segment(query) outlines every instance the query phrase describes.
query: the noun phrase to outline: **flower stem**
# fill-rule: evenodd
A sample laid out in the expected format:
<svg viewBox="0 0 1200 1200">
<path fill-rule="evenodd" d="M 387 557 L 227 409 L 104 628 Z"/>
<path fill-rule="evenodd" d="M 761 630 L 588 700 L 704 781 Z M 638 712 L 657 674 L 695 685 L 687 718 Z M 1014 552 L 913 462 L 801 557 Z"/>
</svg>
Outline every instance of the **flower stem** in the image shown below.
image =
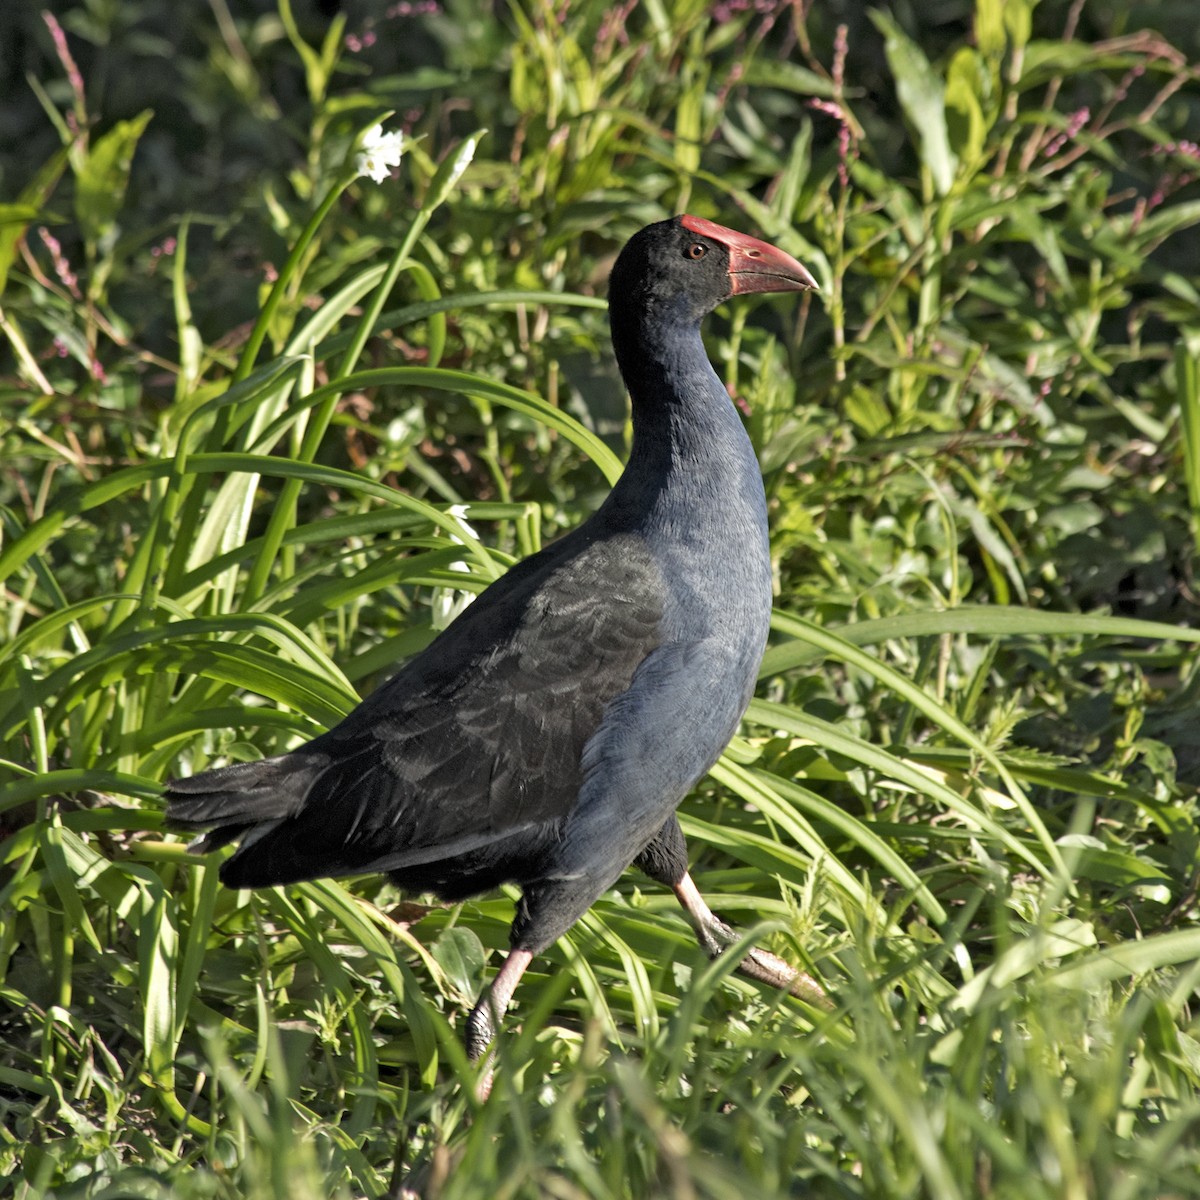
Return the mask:
<svg viewBox="0 0 1200 1200">
<path fill-rule="evenodd" d="M 246 378 L 252 369 L 267 333 L 285 293 L 318 229 L 344 190 L 357 175 L 352 166 L 347 166 L 340 174 L 308 221 L 292 249 L 255 323 L 237 366 L 231 382 L 235 384 Z"/>
</svg>

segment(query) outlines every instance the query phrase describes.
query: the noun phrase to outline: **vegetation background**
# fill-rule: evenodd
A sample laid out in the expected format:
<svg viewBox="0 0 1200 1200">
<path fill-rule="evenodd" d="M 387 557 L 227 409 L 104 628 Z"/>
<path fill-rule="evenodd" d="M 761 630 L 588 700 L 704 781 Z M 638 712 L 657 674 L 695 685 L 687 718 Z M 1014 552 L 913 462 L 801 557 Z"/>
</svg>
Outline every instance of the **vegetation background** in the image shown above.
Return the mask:
<svg viewBox="0 0 1200 1200">
<path fill-rule="evenodd" d="M 448 1197 L 1167 1197 L 1200 1195 L 1199 846 L 1200 721 L 1195 541 L 1200 525 L 1200 30 L 1190 1 L 948 0 L 867 7 L 835 0 L 624 0 L 620 3 L 57 0 L 0 12 L 0 1180 L 18 1198 L 386 1196 L 417 1170 L 427 1194 Z M 772 510 L 779 607 L 759 692 L 738 741 L 681 809 L 699 883 L 715 909 L 821 979 L 837 1004 L 828 1014 L 741 982 L 702 958 L 672 899 L 632 873 L 532 970 L 519 991 L 491 1100 L 478 1106 L 456 1031 L 505 942 L 512 895 L 436 908 L 370 878 L 235 895 L 161 829 L 160 781 L 171 774 L 277 751 L 325 727 L 511 562 L 591 512 L 618 469 L 628 430 L 602 311 L 607 264 L 634 229 L 684 209 L 763 235 L 802 259 L 821 280 L 821 297 L 741 301 L 709 322 L 710 349 L 759 449 Z M 407 135 L 403 163 L 381 186 L 352 176 L 356 139 L 378 120 Z"/>
</svg>

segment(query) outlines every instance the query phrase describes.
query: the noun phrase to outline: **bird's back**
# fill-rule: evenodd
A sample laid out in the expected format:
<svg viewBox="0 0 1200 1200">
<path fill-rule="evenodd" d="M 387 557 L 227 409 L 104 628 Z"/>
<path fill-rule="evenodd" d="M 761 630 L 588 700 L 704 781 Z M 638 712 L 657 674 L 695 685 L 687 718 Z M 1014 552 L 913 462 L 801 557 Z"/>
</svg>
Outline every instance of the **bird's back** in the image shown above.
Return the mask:
<svg viewBox="0 0 1200 1200">
<path fill-rule="evenodd" d="M 479 597 L 453 624 L 333 729 L 287 755 L 173 781 L 168 792 L 168 821 L 210 829 L 206 848 L 240 836 L 241 846 L 222 868 L 222 879 L 233 886 L 263 886 L 322 876 L 388 871 L 411 890 L 433 890 L 449 898 L 485 890 L 504 880 L 523 881 L 533 869 L 546 870 L 545 843 L 553 844 L 580 791 L 584 746 L 599 726 L 608 703 L 627 688 L 638 666 L 660 642 L 666 587 L 641 535 L 603 530 L 591 523 L 517 566 Z"/>
</svg>

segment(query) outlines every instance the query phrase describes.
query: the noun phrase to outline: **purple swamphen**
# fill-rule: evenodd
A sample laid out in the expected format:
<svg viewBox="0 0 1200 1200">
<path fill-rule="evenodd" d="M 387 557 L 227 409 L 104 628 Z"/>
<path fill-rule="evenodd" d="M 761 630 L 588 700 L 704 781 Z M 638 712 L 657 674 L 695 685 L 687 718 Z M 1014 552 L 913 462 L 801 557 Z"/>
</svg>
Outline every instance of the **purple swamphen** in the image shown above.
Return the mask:
<svg viewBox="0 0 1200 1200">
<path fill-rule="evenodd" d="M 688 214 L 642 228 L 624 247 L 610 275 L 609 302 L 613 346 L 632 400 L 633 446 L 627 467 L 605 502 L 586 523 L 516 566 L 488 588 L 423 651 L 328 732 L 284 755 L 173 780 L 167 789 L 167 820 L 176 827 L 208 831 L 192 846 L 198 853 L 239 841 L 219 872 L 225 885 L 244 888 L 384 871 L 406 890 L 456 901 L 513 881 L 523 892 L 512 928 L 510 954 L 466 1021 L 466 1043 L 473 1059 L 483 1055 L 529 961 L 565 933 L 631 863 L 677 892 L 706 951 L 715 956 L 735 935 L 708 909 L 691 879 L 675 807 L 720 756 L 749 703 L 768 634 L 772 595 L 766 507 L 759 465 L 734 406 L 705 354 L 699 322 L 721 302 L 737 294 L 815 289 L 804 266 L 774 246 Z M 767 952 L 752 949 L 738 968 L 761 981 L 820 1001 L 819 985 Z"/>
</svg>

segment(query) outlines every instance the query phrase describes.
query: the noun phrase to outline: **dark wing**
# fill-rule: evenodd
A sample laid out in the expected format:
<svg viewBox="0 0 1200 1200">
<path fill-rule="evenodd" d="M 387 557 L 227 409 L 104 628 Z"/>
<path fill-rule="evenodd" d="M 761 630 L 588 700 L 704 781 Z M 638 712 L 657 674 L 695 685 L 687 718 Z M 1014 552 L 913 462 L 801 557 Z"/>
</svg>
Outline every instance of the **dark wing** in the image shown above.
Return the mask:
<svg viewBox="0 0 1200 1200">
<path fill-rule="evenodd" d="M 479 597 L 445 632 L 335 728 L 290 755 L 249 766 L 263 772 L 263 787 L 242 775 L 227 803 L 220 800 L 221 771 L 172 784 L 168 817 L 177 823 L 216 827 L 210 845 L 241 835 L 243 844 L 223 868 L 222 878 L 237 887 L 325 876 L 388 870 L 425 884 L 443 877 L 431 865 L 450 859 L 486 864 L 490 882 L 506 875 L 495 857 L 523 831 L 546 829 L 571 813 L 583 780 L 582 749 L 601 723 L 607 704 L 626 689 L 639 665 L 658 645 L 665 588 L 659 572 L 639 538 L 624 536 L 594 541 L 572 537 L 518 566 Z"/>
</svg>

